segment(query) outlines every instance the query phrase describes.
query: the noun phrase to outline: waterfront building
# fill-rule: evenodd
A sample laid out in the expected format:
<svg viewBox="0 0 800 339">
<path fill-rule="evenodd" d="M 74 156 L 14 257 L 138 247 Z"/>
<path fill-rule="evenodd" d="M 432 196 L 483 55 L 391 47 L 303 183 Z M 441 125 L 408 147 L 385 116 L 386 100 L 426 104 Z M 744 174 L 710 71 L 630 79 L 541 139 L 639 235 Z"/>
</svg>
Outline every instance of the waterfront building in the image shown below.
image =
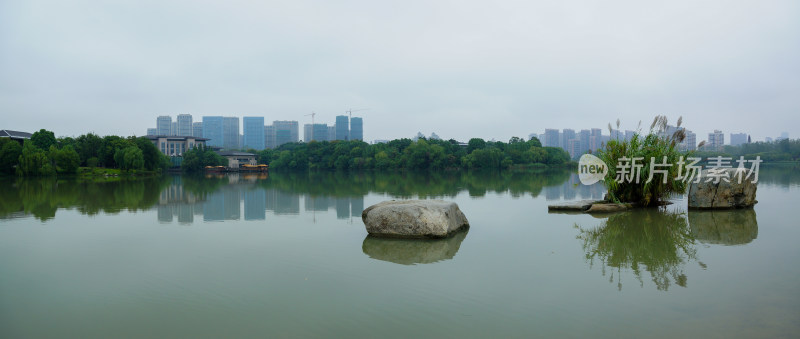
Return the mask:
<svg viewBox="0 0 800 339">
<path fill-rule="evenodd" d="M 147 138 L 164 154 L 171 156 L 182 156 L 187 151 L 197 146 L 206 145 L 207 139 L 190 136 L 174 136 L 152 135 L 148 135 Z"/>
</svg>

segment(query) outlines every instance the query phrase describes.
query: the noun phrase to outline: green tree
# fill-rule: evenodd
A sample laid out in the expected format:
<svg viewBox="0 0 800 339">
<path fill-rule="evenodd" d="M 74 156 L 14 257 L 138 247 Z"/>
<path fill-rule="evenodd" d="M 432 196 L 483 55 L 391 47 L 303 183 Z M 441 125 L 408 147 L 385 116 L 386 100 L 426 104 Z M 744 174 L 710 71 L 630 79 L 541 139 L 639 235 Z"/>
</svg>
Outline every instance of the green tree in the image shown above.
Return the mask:
<svg viewBox="0 0 800 339">
<path fill-rule="evenodd" d="M 473 138 L 468 141 L 467 153 L 471 153 L 475 150 L 478 149 L 482 149 L 486 147 L 486 143 L 483 139 L 479 138 Z"/>
<path fill-rule="evenodd" d="M 226 166 L 228 162 L 226 158 L 222 157 L 211 149 L 203 146 L 198 146 L 186 151 L 183 155 L 183 161 L 180 168 L 185 172 L 190 173 L 202 172 L 206 166 Z"/>
<path fill-rule="evenodd" d="M 54 151 L 52 157 L 56 165 L 57 172 L 67 174 L 76 174 L 80 164 L 80 158 L 77 152 L 69 144 L 61 149 Z"/>
<path fill-rule="evenodd" d="M 134 146 L 130 146 L 123 149 L 118 149 L 114 156 L 115 161 L 121 169 L 126 170 L 140 170 L 144 168 L 144 158 L 143 153 L 138 147 Z"/>
<path fill-rule="evenodd" d="M 41 150 L 49 150 L 51 145 L 56 145 L 57 141 L 53 132 L 44 129 L 40 129 L 39 131 L 33 133 L 30 139 L 34 146 L 35 146 Z"/>
<path fill-rule="evenodd" d="M 92 133 L 79 136 L 76 140 L 76 146 L 75 150 L 79 153 L 82 164 L 85 164 L 90 167 L 94 167 L 99 164 L 100 152 L 103 145 L 103 139 Z M 91 166 L 88 161 L 93 157 L 95 160 L 95 165 Z"/>
<path fill-rule="evenodd" d="M 22 146 L 15 140 L 8 138 L 0 138 L 0 173 L 7 174 L 14 174 L 16 170 L 16 167 L 19 162 L 19 158 L 22 152 Z"/>
<path fill-rule="evenodd" d="M 140 137 L 136 138 L 132 138 L 132 142 L 141 150 L 143 158 L 144 164 L 144 169 L 151 170 L 162 170 L 168 167 L 163 160 L 164 156 L 150 140 L 145 137 Z"/>
<path fill-rule="evenodd" d="M 26 140 L 23 145 L 21 154 L 19 157 L 18 166 L 16 171 L 18 175 L 25 176 L 40 176 L 53 175 L 55 174 L 55 170 L 51 164 L 51 161 L 45 152 L 34 145 L 32 141 Z"/>
</svg>

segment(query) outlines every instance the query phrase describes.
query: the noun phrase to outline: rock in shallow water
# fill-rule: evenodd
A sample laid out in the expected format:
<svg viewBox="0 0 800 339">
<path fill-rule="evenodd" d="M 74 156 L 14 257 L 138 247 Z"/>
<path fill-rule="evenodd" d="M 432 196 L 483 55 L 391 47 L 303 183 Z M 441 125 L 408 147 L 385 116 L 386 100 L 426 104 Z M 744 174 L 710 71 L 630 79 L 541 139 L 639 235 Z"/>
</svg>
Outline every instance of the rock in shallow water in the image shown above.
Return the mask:
<svg viewBox="0 0 800 339">
<path fill-rule="evenodd" d="M 730 167 L 721 175 L 727 175 L 729 182 L 720 179 L 719 183 L 710 182 L 706 182 L 708 175 L 708 171 L 703 171 L 702 179 L 700 183 L 691 183 L 689 188 L 688 199 L 688 207 L 700 209 L 722 209 L 745 208 L 752 207 L 756 202 L 756 194 L 757 184 L 752 183 L 750 179 L 743 179 L 740 184 L 736 175 L 736 169 Z"/>
<path fill-rule="evenodd" d="M 415 238 L 440 238 L 445 237 L 462 228 L 470 225 L 456 203 L 437 200 L 406 200 L 404 201 L 385 201 L 369 207 L 362 212 L 362 219 L 369 234 L 376 236 Z"/>
</svg>

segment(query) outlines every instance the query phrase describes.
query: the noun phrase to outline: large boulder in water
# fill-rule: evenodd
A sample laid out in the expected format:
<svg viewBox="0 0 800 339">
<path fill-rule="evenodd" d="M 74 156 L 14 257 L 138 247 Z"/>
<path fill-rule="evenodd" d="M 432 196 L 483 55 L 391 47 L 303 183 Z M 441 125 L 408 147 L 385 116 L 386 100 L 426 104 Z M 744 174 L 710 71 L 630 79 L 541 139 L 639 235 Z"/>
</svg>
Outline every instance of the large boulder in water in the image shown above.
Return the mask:
<svg viewBox="0 0 800 339">
<path fill-rule="evenodd" d="M 420 238 L 440 238 L 445 237 L 464 227 L 470 226 L 467 219 L 456 203 L 437 200 L 406 200 L 404 201 L 385 201 L 369 207 L 362 212 L 362 219 L 369 234 L 374 236 Z"/>
<path fill-rule="evenodd" d="M 745 208 L 752 207 L 756 202 L 756 194 L 757 184 L 751 182 L 751 178 L 742 178 L 741 183 L 739 183 L 735 168 L 726 168 L 721 174 L 728 177 L 728 181 L 723 179 L 716 183 L 713 180 L 708 183 L 708 171 L 703 171 L 700 183 L 691 183 L 689 188 L 688 199 L 688 207 L 700 209 L 722 209 Z"/>
</svg>

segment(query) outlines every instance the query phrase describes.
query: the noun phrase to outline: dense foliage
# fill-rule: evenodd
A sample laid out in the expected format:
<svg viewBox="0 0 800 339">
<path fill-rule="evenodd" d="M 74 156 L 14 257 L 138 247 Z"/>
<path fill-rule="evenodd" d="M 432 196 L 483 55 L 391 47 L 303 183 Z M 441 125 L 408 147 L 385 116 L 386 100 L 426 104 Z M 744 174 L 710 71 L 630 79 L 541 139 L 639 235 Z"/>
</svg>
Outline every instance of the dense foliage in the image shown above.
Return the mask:
<svg viewBox="0 0 800 339">
<path fill-rule="evenodd" d="M 184 172 L 193 173 L 203 171 L 206 166 L 227 166 L 228 160 L 215 152 L 210 148 L 205 147 L 201 145 L 201 146 L 190 149 L 183 154 L 183 160 L 181 164 L 181 168 Z"/>
<path fill-rule="evenodd" d="M 650 133 L 644 136 L 636 132 L 630 140 L 622 140 L 612 139 L 598 152 L 598 156 L 608 167 L 605 183 L 608 189 L 608 196 L 611 201 L 617 202 L 636 203 L 646 206 L 652 206 L 658 204 L 674 194 L 681 194 L 685 192 L 688 185 L 684 180 L 674 180 L 678 175 L 679 168 L 678 164 L 681 157 L 687 155 L 678 150 L 677 145 L 685 137 L 682 128 L 672 136 L 662 137 L 667 126 L 667 119 L 663 116 L 656 116 L 650 129 Z M 637 180 L 616 180 L 619 172 L 617 167 L 628 162 L 623 162 L 623 159 L 643 158 L 643 165 Z M 666 176 L 654 171 L 653 180 L 648 181 L 652 170 L 650 159 L 655 159 L 656 163 L 674 164 L 658 170 L 667 170 Z M 679 119 L 677 126 L 681 126 L 681 119 Z"/>
<path fill-rule="evenodd" d="M 21 146 L 18 141 L 7 138 L 0 138 L 0 174 L 15 174 L 25 176 L 44 176 L 57 174 L 76 174 L 80 166 L 116 168 L 127 170 L 137 170 L 160 171 L 166 168 L 169 163 L 168 158 L 160 152 L 152 142 L 146 138 L 110 136 L 100 137 L 91 133 L 74 138 L 69 137 L 55 138 L 53 132 L 42 129 L 36 132 Z"/>
<path fill-rule="evenodd" d="M 568 164 L 570 160 L 568 153 L 560 148 L 542 147 L 538 139 L 534 138 L 528 141 L 515 137 L 507 142 L 496 142 L 473 138 L 464 146 L 453 140 L 420 139 L 416 141 L 408 139 L 400 139 L 378 144 L 368 144 L 362 141 L 342 141 L 299 143 L 284 144 L 274 150 L 250 151 L 257 154 L 259 163 L 268 164 L 271 169 L 286 169 L 297 170 L 314 169 L 356 170 L 367 169 L 390 170 L 398 169 L 419 170 L 434 170 L 464 168 L 499 169 L 513 167 L 531 167 Z"/>
</svg>

